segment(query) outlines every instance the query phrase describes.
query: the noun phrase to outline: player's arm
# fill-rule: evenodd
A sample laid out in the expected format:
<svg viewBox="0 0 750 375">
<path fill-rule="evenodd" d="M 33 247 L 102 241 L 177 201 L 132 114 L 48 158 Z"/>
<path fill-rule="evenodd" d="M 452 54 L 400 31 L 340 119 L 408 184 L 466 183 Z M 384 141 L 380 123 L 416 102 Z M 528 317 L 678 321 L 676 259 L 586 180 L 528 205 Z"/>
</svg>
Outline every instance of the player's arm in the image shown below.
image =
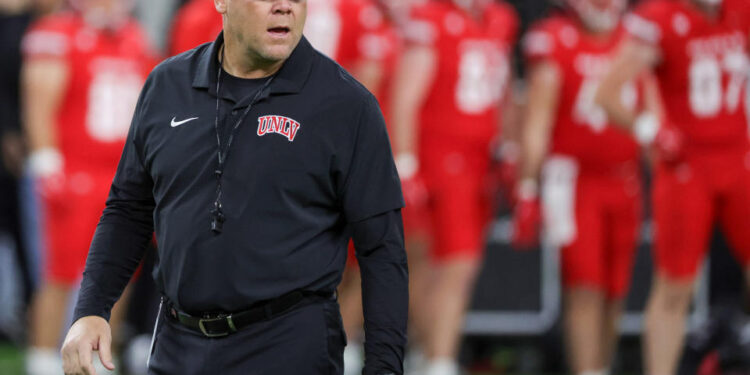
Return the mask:
<svg viewBox="0 0 750 375">
<path fill-rule="evenodd" d="M 420 109 L 426 99 L 435 77 L 437 66 L 437 57 L 433 48 L 428 46 L 415 44 L 408 47 L 400 59 L 395 76 L 392 96 L 392 113 L 391 124 L 395 130 L 395 149 L 396 161 L 403 178 L 409 178 L 418 168 L 416 155 L 417 149 L 418 126 Z"/>
<path fill-rule="evenodd" d="M 520 135 L 522 160 L 519 187 L 519 194 L 527 196 L 536 196 L 537 182 L 541 166 L 547 153 L 549 141 L 557 110 L 560 95 L 561 79 L 558 67 L 554 62 L 548 60 L 538 62 L 531 67 L 528 80 L 529 84 L 524 119 Z"/>
<path fill-rule="evenodd" d="M 651 70 L 658 62 L 660 58 L 660 53 L 657 47 L 652 44 L 633 38 L 629 38 L 623 42 L 616 54 L 608 72 L 602 80 L 595 97 L 595 103 L 606 111 L 609 119 L 615 124 L 627 130 L 633 131 L 634 135 L 643 143 L 649 143 L 655 136 L 658 129 L 658 119 L 657 114 L 647 110 L 640 112 L 627 108 L 622 102 L 620 93 L 626 84 L 635 80 Z"/>
<path fill-rule="evenodd" d="M 56 116 L 62 101 L 69 79 L 69 66 L 63 59 L 53 58 L 32 58 L 26 60 L 22 66 L 21 79 L 23 122 L 24 129 L 30 149 L 29 163 L 30 171 L 33 176 L 42 178 L 54 175 L 62 172 L 63 160 L 58 148 L 57 137 Z"/>
<path fill-rule="evenodd" d="M 513 242 L 516 247 L 522 249 L 530 248 L 537 244 L 540 216 L 539 212 L 538 183 L 541 166 L 546 156 L 560 96 L 561 84 L 561 76 L 557 64 L 550 59 L 544 59 L 532 65 L 530 71 L 528 80 L 529 84 L 525 114 L 520 136 L 521 142 L 521 169 L 520 178 L 516 188 L 516 204 L 514 212 L 514 225 Z"/>
<path fill-rule="evenodd" d="M 511 72 L 511 77 L 503 95 L 502 101 L 500 102 L 498 115 L 499 129 L 501 136 L 501 149 L 496 151 L 500 152 L 501 159 L 510 163 L 517 163 L 520 156 L 517 151 L 520 146 L 520 140 L 523 105 L 515 92 L 516 82 L 516 78 Z"/>
</svg>

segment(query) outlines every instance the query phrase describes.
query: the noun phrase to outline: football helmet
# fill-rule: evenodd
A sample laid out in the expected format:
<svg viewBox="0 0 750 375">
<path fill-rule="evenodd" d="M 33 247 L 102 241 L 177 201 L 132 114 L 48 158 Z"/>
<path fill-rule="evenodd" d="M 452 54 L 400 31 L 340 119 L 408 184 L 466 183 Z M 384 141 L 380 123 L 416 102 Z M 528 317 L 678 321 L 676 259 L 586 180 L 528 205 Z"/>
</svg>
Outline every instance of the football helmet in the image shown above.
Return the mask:
<svg viewBox="0 0 750 375">
<path fill-rule="evenodd" d="M 627 0 L 563 0 L 566 6 L 574 12 L 586 27 L 595 32 L 607 32 L 613 30 L 618 24 L 627 6 Z M 704 1 L 718 1 L 716 0 L 701 0 Z"/>
</svg>

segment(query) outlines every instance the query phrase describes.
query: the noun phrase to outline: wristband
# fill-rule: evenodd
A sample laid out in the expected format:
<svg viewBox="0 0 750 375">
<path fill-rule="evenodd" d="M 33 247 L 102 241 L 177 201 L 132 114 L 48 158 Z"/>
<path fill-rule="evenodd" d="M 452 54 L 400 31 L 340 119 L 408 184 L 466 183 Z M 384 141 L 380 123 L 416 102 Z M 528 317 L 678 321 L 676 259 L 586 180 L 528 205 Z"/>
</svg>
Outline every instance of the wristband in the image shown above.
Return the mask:
<svg viewBox="0 0 750 375">
<path fill-rule="evenodd" d="M 538 194 L 538 183 L 534 179 L 530 178 L 523 178 L 518 184 L 517 188 L 517 192 L 519 199 L 524 200 L 532 200 L 537 198 Z"/>
<path fill-rule="evenodd" d="M 650 112 L 644 112 L 639 114 L 633 125 L 633 132 L 636 139 L 642 146 L 650 145 L 655 139 L 661 125 L 657 116 Z"/>
<path fill-rule="evenodd" d="M 61 153 L 55 148 L 47 147 L 35 151 L 30 154 L 27 161 L 30 174 L 34 177 L 41 178 L 50 176 L 62 172 L 63 168 L 63 158 Z"/>
<path fill-rule="evenodd" d="M 419 166 L 418 159 L 411 153 L 404 153 L 397 156 L 395 161 L 398 172 L 400 177 L 404 179 L 408 179 L 414 176 L 418 170 Z"/>
</svg>

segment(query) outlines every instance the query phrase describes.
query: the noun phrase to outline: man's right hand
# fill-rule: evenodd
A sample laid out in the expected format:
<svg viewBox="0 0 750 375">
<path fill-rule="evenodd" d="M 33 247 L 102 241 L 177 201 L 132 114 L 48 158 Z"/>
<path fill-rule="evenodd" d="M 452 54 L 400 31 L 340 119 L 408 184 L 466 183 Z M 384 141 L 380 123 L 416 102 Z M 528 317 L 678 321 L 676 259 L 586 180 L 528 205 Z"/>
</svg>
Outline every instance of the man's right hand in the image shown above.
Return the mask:
<svg viewBox="0 0 750 375">
<path fill-rule="evenodd" d="M 105 368 L 112 371 L 115 367 L 112 361 L 111 346 L 112 339 L 110 325 L 106 320 L 98 316 L 88 316 L 79 319 L 72 325 L 65 339 L 61 352 L 63 360 L 63 369 L 65 375 L 92 375 L 96 374 L 93 364 L 93 351 L 98 351 L 100 359 Z"/>
</svg>

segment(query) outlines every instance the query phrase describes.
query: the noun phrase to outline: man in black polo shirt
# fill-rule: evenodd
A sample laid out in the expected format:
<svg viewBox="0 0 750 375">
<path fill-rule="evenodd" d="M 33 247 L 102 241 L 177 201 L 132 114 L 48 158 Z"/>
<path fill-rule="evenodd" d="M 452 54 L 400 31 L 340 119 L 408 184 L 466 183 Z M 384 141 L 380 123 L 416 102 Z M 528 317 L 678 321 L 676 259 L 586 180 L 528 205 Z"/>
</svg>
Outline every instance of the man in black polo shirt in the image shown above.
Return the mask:
<svg viewBox="0 0 750 375">
<path fill-rule="evenodd" d="M 366 374 L 401 374 L 405 340 L 408 298 L 406 265 L 400 212 L 403 202 L 382 116 L 374 98 L 345 71 L 313 49 L 302 36 L 306 12 L 306 0 L 215 0 L 216 9 L 223 15 L 224 31 L 215 41 L 164 61 L 152 72 L 141 93 L 128 138 L 105 209 L 92 242 L 73 323 L 63 346 L 65 374 L 92 373 L 92 350 L 97 350 L 105 367 L 111 369 L 109 311 L 131 276 L 155 230 L 161 259 L 154 276 L 165 297 L 157 328 L 148 372 L 155 374 L 341 374 L 345 340 L 334 292 L 345 263 L 347 240 L 353 236 L 362 273 L 366 339 Z"/>
</svg>

